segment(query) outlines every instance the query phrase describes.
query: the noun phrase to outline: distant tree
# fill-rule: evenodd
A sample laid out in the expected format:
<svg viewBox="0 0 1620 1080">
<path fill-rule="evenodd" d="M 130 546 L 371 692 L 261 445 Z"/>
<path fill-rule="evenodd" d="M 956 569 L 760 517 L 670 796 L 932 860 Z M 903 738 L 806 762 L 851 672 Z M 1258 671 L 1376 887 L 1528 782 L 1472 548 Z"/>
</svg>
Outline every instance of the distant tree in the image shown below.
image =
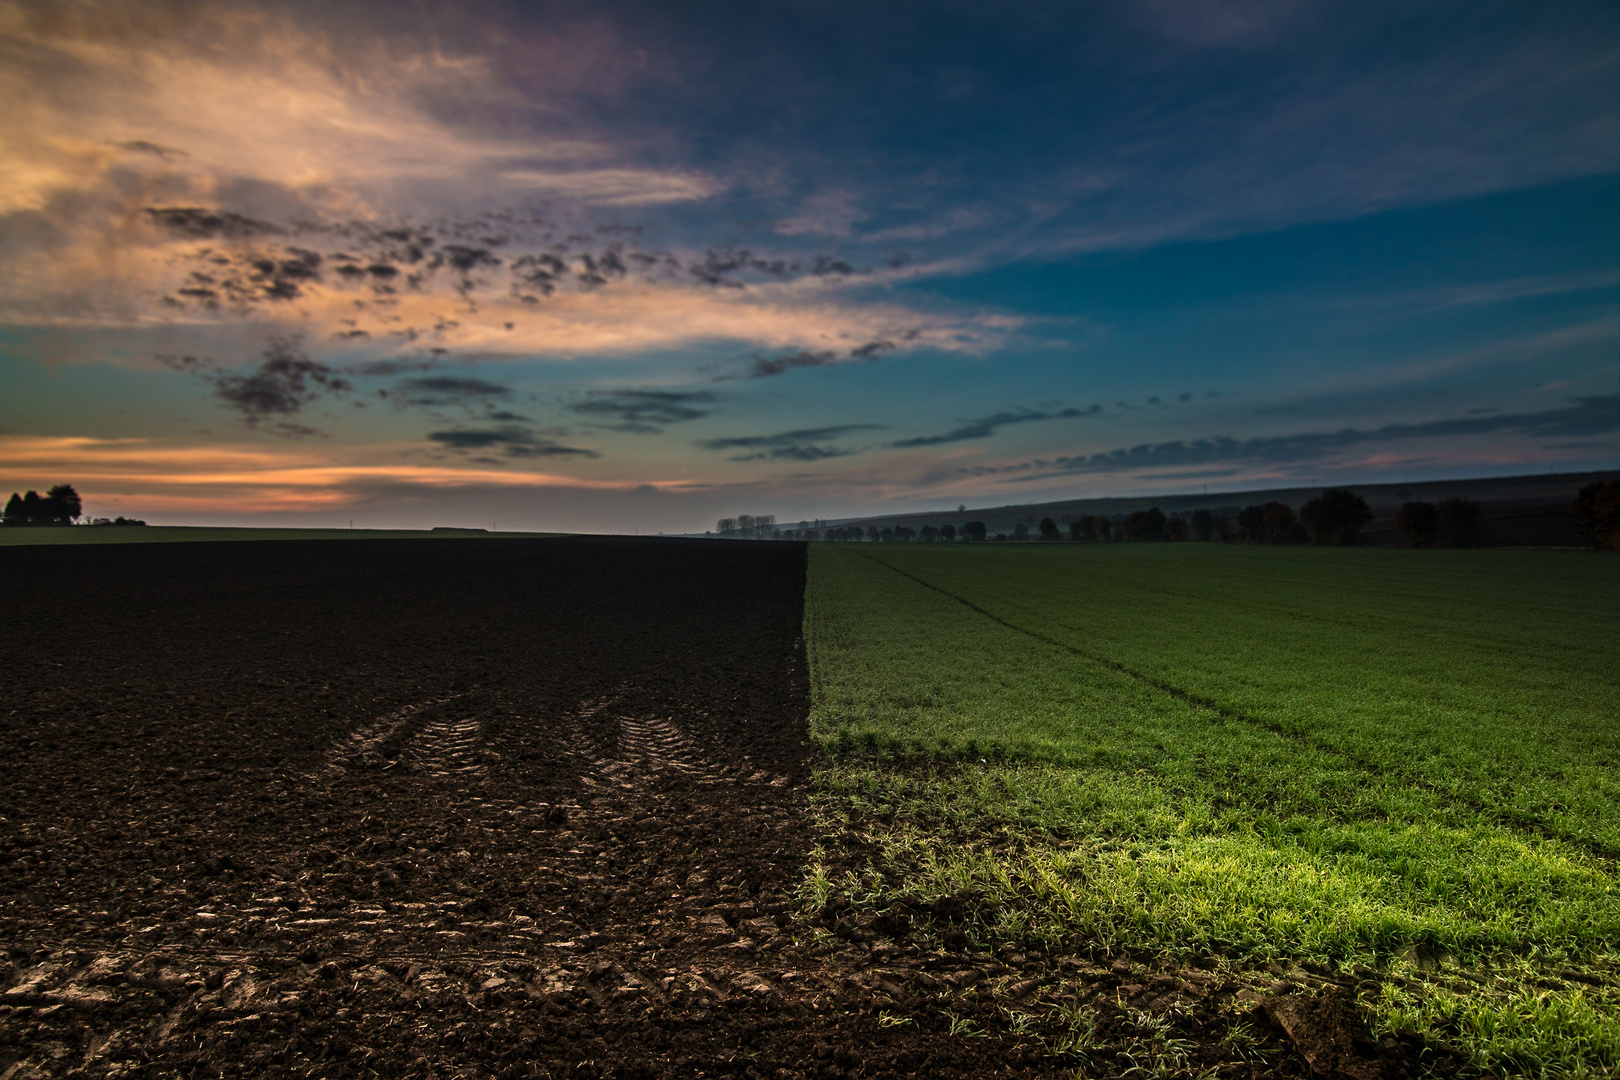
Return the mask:
<svg viewBox="0 0 1620 1080">
<path fill-rule="evenodd" d="M 1481 507 L 1477 501 L 1458 496 L 1453 496 L 1442 500 L 1437 505 L 1438 516 L 1437 539 L 1441 546 L 1451 548 L 1464 548 L 1477 545 L 1479 541 L 1479 519 Z"/>
<path fill-rule="evenodd" d="M 1166 539 L 1176 542 L 1185 542 L 1191 538 L 1191 530 L 1187 521 L 1179 517 L 1171 517 L 1166 521 L 1165 528 Z"/>
<path fill-rule="evenodd" d="M 719 519 L 716 524 L 716 532 L 722 535 L 729 535 L 735 533 L 738 527 L 737 518 L 725 517 Z"/>
<path fill-rule="evenodd" d="M 1395 516 L 1396 527 L 1411 548 L 1432 548 L 1437 541 L 1439 518 L 1438 509 L 1434 503 L 1419 501 L 1409 501 L 1402 505 Z"/>
<path fill-rule="evenodd" d="M 981 521 L 970 521 L 962 527 L 962 538 L 969 542 L 985 542 L 987 535 L 987 526 Z"/>
<path fill-rule="evenodd" d="M 875 527 L 869 527 L 866 531 L 866 539 L 870 542 L 880 542 L 882 537 L 878 529 Z"/>
<path fill-rule="evenodd" d="M 911 542 L 915 540 L 917 536 L 916 530 L 906 526 L 896 526 L 894 531 L 896 542 Z"/>
<path fill-rule="evenodd" d="M 1112 525 L 1109 518 L 1100 515 L 1091 517 L 1092 531 L 1098 541 L 1107 542 L 1112 539 Z"/>
<path fill-rule="evenodd" d="M 1260 543 L 1265 541 L 1265 536 L 1262 525 L 1266 510 L 1266 505 L 1252 505 L 1244 508 L 1237 516 L 1238 524 L 1244 539 L 1251 543 Z"/>
<path fill-rule="evenodd" d="M 1038 525 L 1039 536 L 1042 541 L 1053 542 L 1060 540 L 1061 536 L 1057 523 L 1049 516 L 1041 519 Z"/>
<path fill-rule="evenodd" d="M 939 537 L 942 542 L 950 543 L 955 541 L 958 533 L 952 524 L 946 524 L 940 527 L 939 533 Z"/>
<path fill-rule="evenodd" d="M 1571 510 L 1578 530 L 1600 549 L 1620 550 L 1620 481 L 1607 481 L 1588 484 L 1581 488 Z"/>
<path fill-rule="evenodd" d="M 938 538 L 939 531 L 933 525 L 923 525 L 919 531 L 919 538 L 921 542 L 928 543 L 934 543 Z"/>
<path fill-rule="evenodd" d="M 1299 525 L 1292 509 L 1285 504 L 1278 502 L 1270 502 L 1265 504 L 1246 507 L 1238 514 L 1238 522 L 1245 539 L 1252 543 L 1284 544 L 1297 542 L 1302 538 Z"/>
<path fill-rule="evenodd" d="M 70 485 L 53 486 L 44 497 L 31 489 L 24 495 L 13 494 L 0 515 L 0 519 L 6 526 L 67 526 L 82 516 L 82 502 L 76 490 Z"/>
<path fill-rule="evenodd" d="M 1008 535 L 1005 533 L 997 533 L 991 538 L 993 542 L 1008 542 Z"/>
<path fill-rule="evenodd" d="M 1070 541 L 1078 542 L 1094 538 L 1094 532 L 1088 535 L 1090 518 L 1082 518 L 1070 522 L 1068 531 Z"/>
<path fill-rule="evenodd" d="M 1123 538 L 1128 541 L 1142 542 L 1163 540 L 1166 534 L 1165 530 L 1167 518 L 1159 508 L 1153 507 L 1146 511 L 1137 511 L 1127 516 L 1123 524 Z"/>
<path fill-rule="evenodd" d="M 1267 542 L 1274 544 L 1286 544 L 1300 542 L 1303 538 L 1302 531 L 1293 510 L 1282 502 L 1272 502 L 1265 505 L 1261 521 L 1261 527 Z"/>
<path fill-rule="evenodd" d="M 1029 530 L 1026 524 L 1020 521 L 1015 523 L 1012 536 L 1013 541 L 1023 542 L 1028 540 L 1029 536 Z"/>
<path fill-rule="evenodd" d="M 1201 507 L 1192 514 L 1190 525 L 1193 536 L 1200 542 L 1209 542 L 1215 535 L 1215 517 L 1211 511 Z"/>
<path fill-rule="evenodd" d="M 46 495 L 47 512 L 53 523 L 65 525 L 77 520 L 82 514 L 82 500 L 72 485 L 63 484 L 52 487 Z"/>
<path fill-rule="evenodd" d="M 1373 514 L 1365 499 L 1346 489 L 1331 489 L 1305 503 L 1299 511 L 1300 522 L 1307 531 L 1314 544 L 1335 546 L 1354 545 L 1362 527 L 1372 520 Z"/>
</svg>

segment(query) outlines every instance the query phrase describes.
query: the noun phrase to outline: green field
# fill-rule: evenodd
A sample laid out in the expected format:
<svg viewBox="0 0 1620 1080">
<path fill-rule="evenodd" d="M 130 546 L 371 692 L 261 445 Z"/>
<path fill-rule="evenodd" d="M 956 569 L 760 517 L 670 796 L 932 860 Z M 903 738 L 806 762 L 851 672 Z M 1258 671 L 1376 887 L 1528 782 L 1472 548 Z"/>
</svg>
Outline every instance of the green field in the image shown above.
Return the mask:
<svg viewBox="0 0 1620 1080">
<path fill-rule="evenodd" d="M 831 846 L 858 836 L 864 873 L 812 868 L 816 889 L 839 887 L 870 908 L 961 893 L 974 898 L 976 935 L 1087 949 L 1221 957 L 1240 967 L 1292 962 L 1373 966 L 1388 977 L 1366 1003 L 1382 1026 L 1420 1030 L 1463 1050 L 1478 1069 L 1528 1075 L 1607 1075 L 1620 1068 L 1620 603 L 1620 559 L 1578 553 L 1285 548 L 1206 545 L 912 545 L 812 544 L 806 621 L 813 685 L 812 729 L 838 762 L 821 776 L 820 805 Z"/>
<path fill-rule="evenodd" d="M 558 535 L 543 533 L 486 533 L 474 531 L 457 531 L 278 528 L 157 526 L 73 526 L 69 527 L 46 527 L 0 528 L 0 546 L 55 544 L 106 544 L 216 541 L 397 539 L 402 538 L 445 539 L 535 537 Z"/>
</svg>

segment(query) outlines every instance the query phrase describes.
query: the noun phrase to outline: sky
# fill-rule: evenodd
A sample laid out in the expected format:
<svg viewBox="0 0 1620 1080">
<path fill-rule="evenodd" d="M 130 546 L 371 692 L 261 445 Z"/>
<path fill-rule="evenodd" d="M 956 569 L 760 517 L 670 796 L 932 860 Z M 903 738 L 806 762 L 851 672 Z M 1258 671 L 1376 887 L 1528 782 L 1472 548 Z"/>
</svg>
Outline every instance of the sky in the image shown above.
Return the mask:
<svg viewBox="0 0 1620 1080">
<path fill-rule="evenodd" d="M 92 516 L 134 515 L 155 523 L 695 532 L 743 512 L 796 520 L 1087 497 L 1603 469 L 1620 467 L 1620 7 L 1604 2 L 1149 0 L 1110 3 L 700 2 L 0 3 L 0 494 L 73 482 Z"/>
</svg>

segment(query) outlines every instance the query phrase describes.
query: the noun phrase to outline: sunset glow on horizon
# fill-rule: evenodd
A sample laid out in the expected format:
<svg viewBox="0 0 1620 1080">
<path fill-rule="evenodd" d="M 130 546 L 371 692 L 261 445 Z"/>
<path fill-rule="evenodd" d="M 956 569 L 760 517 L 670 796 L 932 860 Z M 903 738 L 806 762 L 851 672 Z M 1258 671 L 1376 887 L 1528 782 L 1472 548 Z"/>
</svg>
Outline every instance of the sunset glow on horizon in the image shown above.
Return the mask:
<svg viewBox="0 0 1620 1080">
<path fill-rule="evenodd" d="M 1134 3 L 1076 6 L 609 4 L 0 3 L 0 493 L 74 483 L 92 516 L 132 515 L 157 523 L 415 527 L 499 520 L 514 530 L 700 532 L 726 513 L 774 513 L 781 521 L 1106 495 L 1616 468 L 1620 453 L 1620 15 L 1612 5 Z"/>
</svg>

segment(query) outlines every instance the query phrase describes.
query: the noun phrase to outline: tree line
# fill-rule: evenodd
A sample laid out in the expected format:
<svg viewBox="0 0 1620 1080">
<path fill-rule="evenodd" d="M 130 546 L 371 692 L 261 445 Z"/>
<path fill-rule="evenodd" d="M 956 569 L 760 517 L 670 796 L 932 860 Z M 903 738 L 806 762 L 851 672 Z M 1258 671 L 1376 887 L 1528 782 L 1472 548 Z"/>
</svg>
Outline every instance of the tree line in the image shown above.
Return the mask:
<svg viewBox="0 0 1620 1080">
<path fill-rule="evenodd" d="M 720 519 L 717 530 L 721 535 L 763 539 L 890 543 L 1059 542 L 1204 542 L 1346 546 L 1360 543 L 1362 530 L 1374 517 L 1366 499 L 1347 489 L 1329 489 L 1295 509 L 1279 500 L 1239 508 L 1198 509 L 1185 516 L 1167 514 L 1157 507 L 1116 516 L 1092 515 L 1068 520 L 1066 531 L 1051 517 L 1015 523 L 1010 533 L 990 533 L 983 520 L 937 526 L 848 526 L 798 530 L 778 528 L 773 514 Z M 1394 525 L 1408 546 L 1416 548 L 1465 548 L 1481 544 L 1481 503 L 1455 495 L 1437 502 L 1408 501 L 1398 509 Z M 1571 508 L 1578 528 L 1597 547 L 1620 551 L 1620 480 L 1585 485 Z"/>
<path fill-rule="evenodd" d="M 0 525 L 11 527 L 69 526 L 79 522 L 83 515 L 82 499 L 71 484 L 61 484 L 50 488 L 44 496 L 32 489 L 23 494 L 13 492 L 0 514 Z M 84 519 L 83 524 L 94 525 L 145 525 L 145 521 L 121 517 L 112 519 L 102 518 Z"/>
</svg>

